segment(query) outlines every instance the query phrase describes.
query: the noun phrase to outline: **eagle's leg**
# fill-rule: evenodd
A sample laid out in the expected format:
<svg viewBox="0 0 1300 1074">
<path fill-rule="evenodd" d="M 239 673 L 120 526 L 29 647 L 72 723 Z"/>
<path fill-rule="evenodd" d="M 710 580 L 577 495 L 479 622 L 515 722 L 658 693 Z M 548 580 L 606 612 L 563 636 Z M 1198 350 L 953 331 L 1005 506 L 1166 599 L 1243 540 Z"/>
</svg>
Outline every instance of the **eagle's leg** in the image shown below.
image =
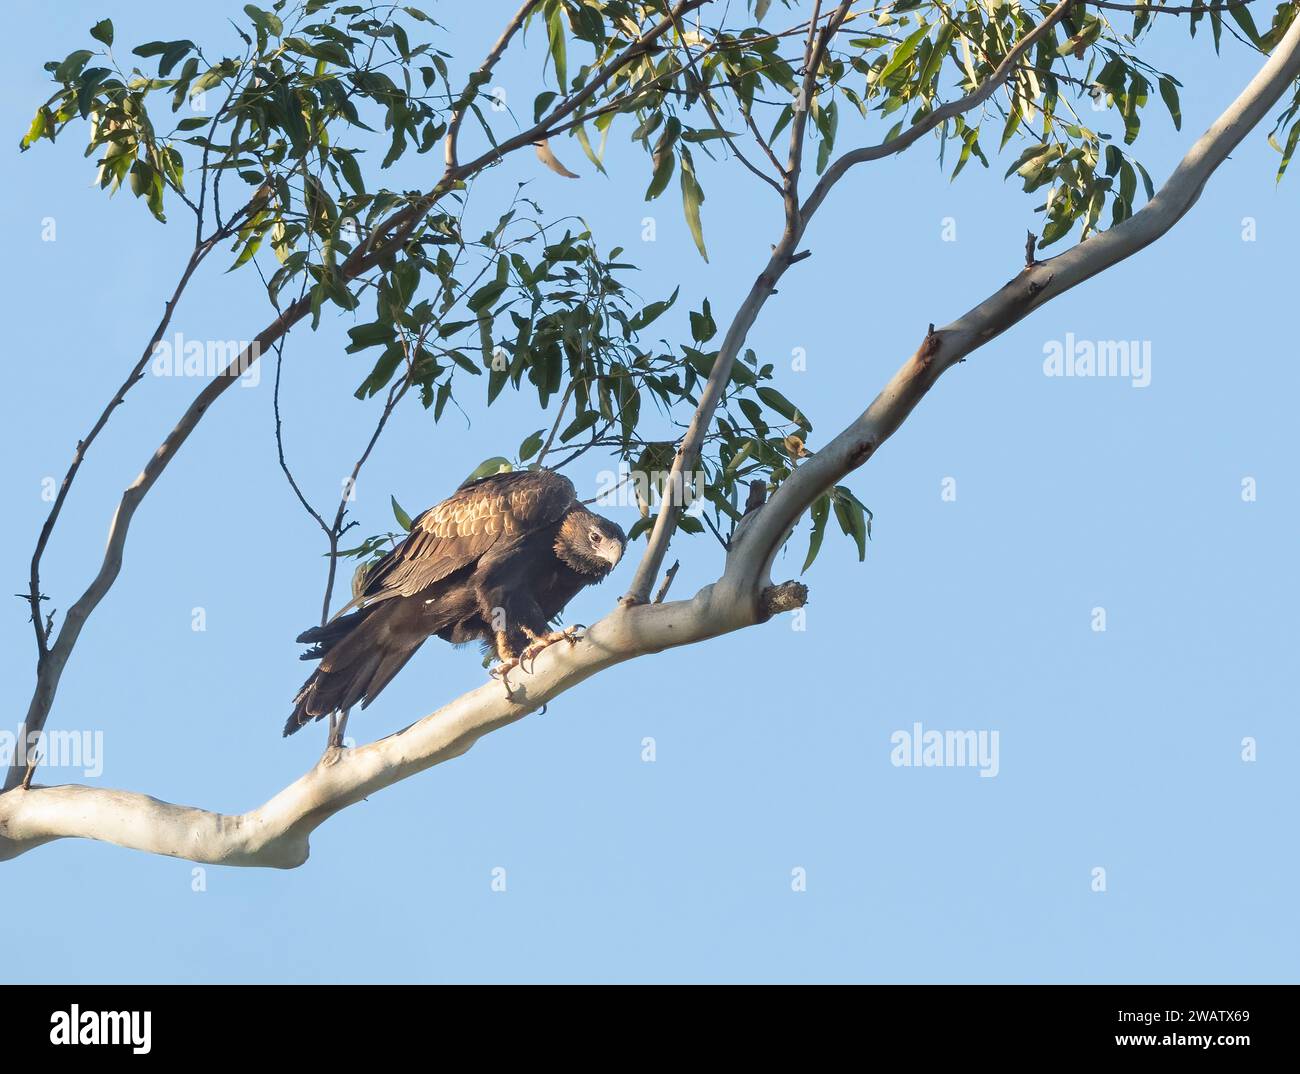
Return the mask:
<svg viewBox="0 0 1300 1074">
<path fill-rule="evenodd" d="M 499 664 L 492 669 L 490 673 L 491 677 L 500 679 L 505 689 L 507 700 L 513 699 L 513 692 L 508 677 L 508 672 L 519 666 L 519 661 L 517 658 Z"/>
<path fill-rule="evenodd" d="M 531 674 L 531 668 L 525 665 L 534 663 L 536 658 L 543 650 L 551 645 L 561 641 L 567 641 L 571 647 L 576 644 L 580 637 L 579 630 L 586 630 L 580 623 L 561 630 L 548 632 L 540 635 L 526 628 L 525 631 L 532 640 L 531 644 L 525 648 L 519 657 L 519 665 Z"/>
<path fill-rule="evenodd" d="M 350 708 L 337 712 L 332 712 L 329 717 L 329 735 L 327 743 L 327 749 L 334 749 L 341 748 L 344 740 Z"/>
<path fill-rule="evenodd" d="M 507 698 L 513 697 L 508 678 L 508 672 L 520 665 L 520 660 L 510 640 L 508 632 L 504 630 L 498 630 L 495 639 L 496 649 L 500 663 L 489 672 L 492 677 L 499 677 L 505 687 Z"/>
<path fill-rule="evenodd" d="M 517 580 L 496 578 L 481 587 L 476 595 L 480 617 L 484 622 L 492 625 L 496 652 L 501 662 L 492 672 L 493 676 L 502 678 L 508 697 L 512 696 L 508 676 L 508 672 L 519 666 L 521 652 L 532 638 L 546 629 L 546 619 L 533 596 Z"/>
</svg>

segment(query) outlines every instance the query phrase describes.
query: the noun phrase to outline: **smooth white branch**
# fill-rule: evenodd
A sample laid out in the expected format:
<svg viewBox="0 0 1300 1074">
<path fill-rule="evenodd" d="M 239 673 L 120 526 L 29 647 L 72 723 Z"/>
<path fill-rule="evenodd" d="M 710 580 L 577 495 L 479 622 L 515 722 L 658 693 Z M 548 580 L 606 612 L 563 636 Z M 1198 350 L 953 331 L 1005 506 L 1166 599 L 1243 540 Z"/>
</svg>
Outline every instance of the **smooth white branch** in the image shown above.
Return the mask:
<svg viewBox="0 0 1300 1074">
<path fill-rule="evenodd" d="M 590 628 L 576 646 L 554 645 L 540 653 L 531 674 L 512 671 L 509 694 L 501 681 L 489 681 L 396 734 L 355 749 L 330 749 L 313 769 L 258 808 L 237 816 L 167 803 L 139 793 L 77 785 L 19 787 L 0 796 L 0 862 L 59 838 L 90 838 L 130 848 L 209 864 L 293 868 L 308 859 L 310 833 L 330 816 L 381 789 L 467 751 L 481 736 L 524 717 L 603 669 L 641 655 L 699 641 L 757 622 L 763 616 L 758 601 L 736 601 L 719 596 L 715 586 L 707 586 L 690 600 L 631 608 L 619 607 Z M 770 601 L 786 607 L 800 601 L 803 587 L 791 582 L 789 594 L 775 586 Z"/>
</svg>

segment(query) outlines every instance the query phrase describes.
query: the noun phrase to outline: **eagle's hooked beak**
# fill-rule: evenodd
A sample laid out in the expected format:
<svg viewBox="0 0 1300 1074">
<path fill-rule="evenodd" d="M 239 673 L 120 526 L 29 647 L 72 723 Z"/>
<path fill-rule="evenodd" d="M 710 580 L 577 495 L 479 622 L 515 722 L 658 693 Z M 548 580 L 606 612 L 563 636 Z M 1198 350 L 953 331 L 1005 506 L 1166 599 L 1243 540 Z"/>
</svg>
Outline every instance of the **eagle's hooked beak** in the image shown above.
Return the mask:
<svg viewBox="0 0 1300 1074">
<path fill-rule="evenodd" d="M 620 562 L 624 551 L 623 545 L 615 539 L 605 538 L 595 552 L 598 557 L 608 562 L 611 570 Z"/>
</svg>

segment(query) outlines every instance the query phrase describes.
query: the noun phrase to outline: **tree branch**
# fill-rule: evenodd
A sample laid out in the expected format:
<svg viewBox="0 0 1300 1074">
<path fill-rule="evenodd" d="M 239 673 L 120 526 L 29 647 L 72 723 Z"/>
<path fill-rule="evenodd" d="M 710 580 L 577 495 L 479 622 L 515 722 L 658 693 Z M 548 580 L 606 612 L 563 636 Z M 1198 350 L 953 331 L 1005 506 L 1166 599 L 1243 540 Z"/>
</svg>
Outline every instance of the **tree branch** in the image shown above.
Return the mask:
<svg viewBox="0 0 1300 1074">
<path fill-rule="evenodd" d="M 1145 14 L 1183 14 L 1216 12 L 1220 13 L 1236 8 L 1246 7 L 1257 0 L 1219 0 L 1215 3 L 1208 3 L 1185 6 L 1168 6 L 1159 4 L 1158 1 L 1148 4 L 1115 3 L 1108 0 L 1079 0 L 1083 4 L 1102 9 Z"/>
<path fill-rule="evenodd" d="M 38 652 L 38 669 L 48 655 L 48 630 L 44 627 L 40 604 L 40 567 L 43 556 L 71 488 L 88 451 L 109 420 L 115 409 L 124 402 L 126 394 L 141 379 L 156 346 L 169 326 L 176 307 L 193 274 L 212 247 L 214 240 L 197 242 L 170 298 L 165 304 L 162 317 L 139 359 L 84 438 L 78 441 L 73 457 L 38 537 L 30 564 L 29 579 L 29 594 Z"/>
<path fill-rule="evenodd" d="M 814 213 L 834 185 L 856 164 L 884 158 L 904 151 L 925 134 L 982 103 L 994 94 L 1026 52 L 1076 5 L 1079 0 L 1062 0 L 1044 19 L 1012 47 L 992 74 L 982 84 L 965 96 L 940 107 L 893 138 L 879 144 L 850 151 L 837 158 L 826 170 L 805 203 L 803 210 L 805 221 Z"/>
<path fill-rule="evenodd" d="M 495 680 L 475 689 L 395 735 L 352 750 L 330 750 L 312 770 L 263 805 L 245 814 L 232 816 L 166 803 L 138 793 L 73 785 L 19 789 L 0 795 L 0 862 L 58 838 L 90 838 L 130 848 L 211 864 L 292 868 L 307 860 L 311 832 L 335 813 L 392 784 L 465 752 L 483 735 L 521 719 L 600 670 L 644 654 L 698 641 L 756 622 L 756 613 L 713 598 L 708 586 L 691 600 L 614 611 L 589 629 L 574 646 L 550 646 L 539 655 L 531 674 L 514 673 L 509 697 Z"/>
<path fill-rule="evenodd" d="M 448 169 L 457 168 L 459 131 L 466 113 L 508 46 L 511 40 L 542 0 L 525 0 L 481 65 L 471 78 L 461 98 L 454 104 L 445 140 L 445 162 Z"/>
<path fill-rule="evenodd" d="M 348 503 L 352 500 L 352 492 L 362 469 L 376 446 L 396 406 L 408 391 L 412 383 L 409 365 L 406 375 L 390 390 L 380 417 L 373 433 L 355 464 L 348 479 L 333 522 L 327 534 L 329 545 L 329 566 L 327 572 L 327 580 L 322 604 L 321 625 L 325 625 L 328 621 L 337 569 L 339 539 L 346 530 L 344 523 Z"/>
</svg>

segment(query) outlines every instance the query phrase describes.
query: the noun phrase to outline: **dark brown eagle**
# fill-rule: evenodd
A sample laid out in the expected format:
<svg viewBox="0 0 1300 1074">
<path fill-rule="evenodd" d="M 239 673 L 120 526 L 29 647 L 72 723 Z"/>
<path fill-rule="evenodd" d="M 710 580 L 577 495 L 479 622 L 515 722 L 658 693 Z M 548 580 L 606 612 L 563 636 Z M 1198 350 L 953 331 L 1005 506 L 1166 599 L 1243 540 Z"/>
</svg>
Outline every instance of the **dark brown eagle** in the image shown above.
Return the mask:
<svg viewBox="0 0 1300 1074">
<path fill-rule="evenodd" d="M 283 732 L 287 736 L 330 713 L 370 703 L 432 634 L 455 644 L 481 640 L 507 667 L 565 634 L 550 634 L 550 624 L 582 588 L 602 580 L 621 559 L 627 539 L 618 525 L 585 509 L 577 500 L 573 482 L 552 470 L 542 469 L 499 474 L 463 484 L 452 496 L 416 517 L 406 538 L 367 572 L 359 594 L 326 625 L 307 630 L 296 640 L 315 644 L 302 658 L 321 662 L 300 690 Z"/>
</svg>

